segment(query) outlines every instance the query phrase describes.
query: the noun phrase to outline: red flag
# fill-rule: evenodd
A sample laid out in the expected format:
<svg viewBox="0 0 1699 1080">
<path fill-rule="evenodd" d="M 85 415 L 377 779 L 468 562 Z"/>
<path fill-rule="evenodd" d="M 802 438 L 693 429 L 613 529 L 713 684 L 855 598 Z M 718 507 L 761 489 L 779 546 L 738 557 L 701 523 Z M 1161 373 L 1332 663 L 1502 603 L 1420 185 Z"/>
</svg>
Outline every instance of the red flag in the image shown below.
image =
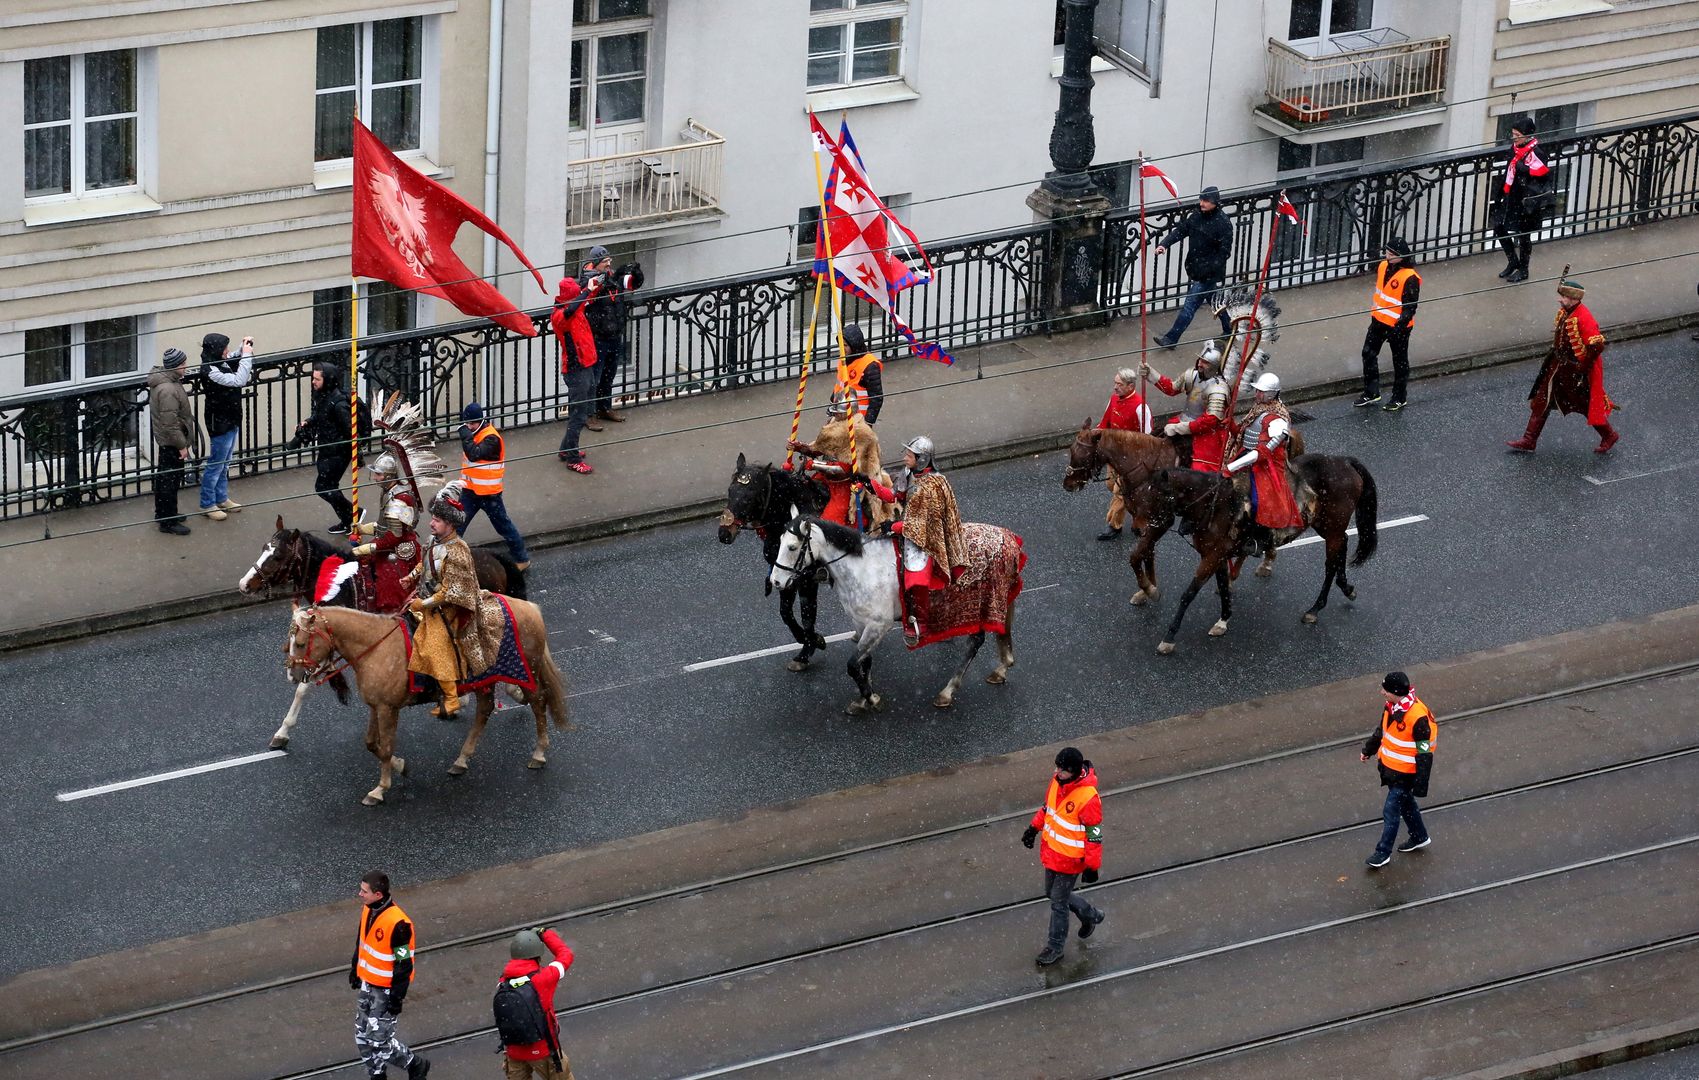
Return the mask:
<svg viewBox="0 0 1699 1080">
<path fill-rule="evenodd" d="M 506 233 L 478 209 L 401 161 L 358 120 L 354 120 L 354 146 L 352 273 L 442 298 L 466 315 L 482 316 L 526 336 L 536 336 L 535 325 L 492 285 L 475 275 L 453 251 L 453 241 L 461 224 L 469 223 L 502 241 L 534 275 L 540 289 L 547 291 L 539 272 Z"/>
<path fill-rule="evenodd" d="M 1141 179 L 1156 179 L 1167 188 L 1172 198 L 1180 198 L 1179 189 L 1169 176 L 1156 166 L 1147 162 L 1142 162 L 1139 173 Z"/>
<path fill-rule="evenodd" d="M 1302 226 L 1303 222 L 1299 217 L 1295 208 L 1288 199 L 1284 191 L 1280 191 L 1275 209 L 1279 215 L 1289 220 L 1292 224 Z"/>
</svg>

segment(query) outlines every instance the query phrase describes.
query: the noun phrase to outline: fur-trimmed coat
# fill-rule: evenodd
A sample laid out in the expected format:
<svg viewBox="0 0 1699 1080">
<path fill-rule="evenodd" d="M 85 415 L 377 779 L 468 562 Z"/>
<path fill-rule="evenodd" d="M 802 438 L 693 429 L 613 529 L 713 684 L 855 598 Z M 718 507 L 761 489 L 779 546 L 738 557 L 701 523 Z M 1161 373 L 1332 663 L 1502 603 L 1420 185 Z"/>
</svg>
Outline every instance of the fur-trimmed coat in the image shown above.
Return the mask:
<svg viewBox="0 0 1699 1080">
<path fill-rule="evenodd" d="M 942 474 L 930 470 L 913 476 L 905 502 L 902 535 L 929 555 L 937 569 L 948 574 L 949 580 L 955 581 L 968 566 L 968 554 L 956 500 L 949 482 Z"/>
</svg>

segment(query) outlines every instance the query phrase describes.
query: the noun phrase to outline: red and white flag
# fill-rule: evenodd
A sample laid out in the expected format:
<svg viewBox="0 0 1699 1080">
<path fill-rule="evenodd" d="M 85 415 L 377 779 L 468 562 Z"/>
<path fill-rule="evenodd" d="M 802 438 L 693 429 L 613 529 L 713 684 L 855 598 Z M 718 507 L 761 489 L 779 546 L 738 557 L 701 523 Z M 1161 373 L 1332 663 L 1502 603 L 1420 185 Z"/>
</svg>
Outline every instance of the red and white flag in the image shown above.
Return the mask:
<svg viewBox="0 0 1699 1080">
<path fill-rule="evenodd" d="M 534 324 L 492 285 L 471 271 L 453 250 L 454 237 L 462 223 L 470 223 L 504 243 L 533 275 L 540 289 L 547 293 L 541 274 L 506 233 L 483 213 L 440 184 L 434 182 L 400 160 L 358 120 L 354 122 L 352 275 L 374 278 L 444 299 L 465 315 L 485 317 L 524 336 L 537 336 Z"/>
<path fill-rule="evenodd" d="M 1141 179 L 1153 179 L 1157 180 L 1166 187 L 1172 198 L 1180 198 L 1180 192 L 1176 185 L 1168 175 L 1155 165 L 1143 160 L 1140 166 L 1139 175 Z"/>
<path fill-rule="evenodd" d="M 1277 214 L 1285 218 L 1295 225 L 1302 227 L 1303 223 L 1294 207 L 1288 199 L 1283 190 L 1278 195 L 1275 209 Z"/>
</svg>

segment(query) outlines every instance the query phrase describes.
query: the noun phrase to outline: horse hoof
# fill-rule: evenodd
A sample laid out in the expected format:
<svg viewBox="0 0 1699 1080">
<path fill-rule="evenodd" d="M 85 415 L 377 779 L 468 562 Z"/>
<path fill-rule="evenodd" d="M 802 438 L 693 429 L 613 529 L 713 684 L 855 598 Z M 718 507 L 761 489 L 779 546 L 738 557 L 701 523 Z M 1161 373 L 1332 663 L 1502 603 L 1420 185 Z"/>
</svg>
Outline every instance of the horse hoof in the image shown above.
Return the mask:
<svg viewBox="0 0 1699 1080">
<path fill-rule="evenodd" d="M 942 710 L 953 708 L 953 699 L 940 693 L 932 702 L 934 707 Z"/>
<path fill-rule="evenodd" d="M 994 671 L 986 677 L 985 682 L 990 685 L 1003 685 L 1006 681 L 1006 675 L 1002 672 Z"/>
<path fill-rule="evenodd" d="M 1212 637 L 1222 637 L 1227 633 L 1228 625 L 1225 620 L 1221 620 L 1212 625 L 1207 634 Z"/>
<path fill-rule="evenodd" d="M 880 695 L 875 693 L 870 696 L 869 703 L 873 712 L 881 712 L 885 709 L 886 705 L 885 699 Z"/>
<path fill-rule="evenodd" d="M 273 738 L 269 744 L 269 750 L 287 750 L 290 738 L 279 736 Z"/>
<path fill-rule="evenodd" d="M 1147 604 L 1150 598 L 1146 591 L 1140 590 L 1132 595 L 1129 600 L 1129 603 L 1135 606 L 1143 606 Z"/>
<path fill-rule="evenodd" d="M 1272 567 L 1262 566 L 1254 571 L 1254 576 L 1260 578 L 1266 578 L 1271 577 L 1273 572 Z"/>
<path fill-rule="evenodd" d="M 379 792 L 373 792 L 367 794 L 362 800 L 362 805 L 369 807 L 373 807 L 381 805 L 383 801 L 383 795 Z"/>
<path fill-rule="evenodd" d="M 1351 587 L 1344 590 L 1344 594 L 1347 599 L 1354 601 L 1356 597 L 1356 591 L 1354 587 Z"/>
<path fill-rule="evenodd" d="M 546 765 L 546 759 L 533 757 L 527 761 L 526 768 L 530 770 L 538 770 L 543 769 Z"/>
<path fill-rule="evenodd" d="M 458 762 L 456 762 L 449 767 L 448 771 L 448 775 L 457 778 L 464 775 L 468 771 L 468 767 Z"/>
<path fill-rule="evenodd" d="M 1175 646 L 1173 642 L 1164 641 L 1157 646 L 1157 650 L 1158 655 L 1172 655 L 1175 651 Z"/>
<path fill-rule="evenodd" d="M 849 704 L 844 711 L 845 715 L 854 716 L 858 716 L 863 715 L 869 711 L 867 705 L 860 699 Z"/>
<path fill-rule="evenodd" d="M 800 672 L 806 670 L 809 665 L 808 660 L 797 659 L 793 659 L 786 664 L 787 670 L 791 672 Z"/>
<path fill-rule="evenodd" d="M 1305 612 L 1301 618 L 1301 622 L 1306 625 L 1312 625 L 1318 623 L 1318 617 L 1316 613 L 1312 612 Z"/>
</svg>

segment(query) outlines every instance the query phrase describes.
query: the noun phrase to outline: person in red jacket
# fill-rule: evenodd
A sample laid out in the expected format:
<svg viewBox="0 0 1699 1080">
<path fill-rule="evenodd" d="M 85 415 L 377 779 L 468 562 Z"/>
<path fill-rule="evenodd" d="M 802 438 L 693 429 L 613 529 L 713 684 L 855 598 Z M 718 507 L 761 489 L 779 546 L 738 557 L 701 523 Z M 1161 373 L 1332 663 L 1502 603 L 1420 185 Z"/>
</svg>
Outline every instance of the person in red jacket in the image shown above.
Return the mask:
<svg viewBox="0 0 1699 1080">
<path fill-rule="evenodd" d="M 566 431 L 559 446 L 558 458 L 574 472 L 587 475 L 593 471 L 578 448 L 580 434 L 593 414 L 598 392 L 597 354 L 592 330 L 584 310 L 599 286 L 593 281 L 588 292 L 583 291 L 575 278 L 560 279 L 550 324 L 560 349 L 561 373 L 567 384 L 568 406 Z"/>
<path fill-rule="evenodd" d="M 1137 388 L 1138 372 L 1132 368 L 1121 368 L 1114 378 L 1113 389 L 1098 427 L 1100 429 L 1134 431 L 1149 434 L 1151 430 L 1151 412 Z M 1112 498 L 1106 516 L 1107 529 L 1097 537 L 1101 541 L 1112 541 L 1120 537 L 1126 514 L 1126 510 L 1117 472 L 1109 470 L 1107 482 Z"/>
<path fill-rule="evenodd" d="M 503 1034 L 504 1068 L 505 1080 L 574 1080 L 569 1060 L 560 1047 L 554 996 L 559 983 L 574 960 L 572 951 L 553 929 L 535 928 L 518 932 L 510 943 L 510 960 L 504 968 L 498 990 L 498 1004 L 502 990 L 511 987 L 523 994 L 527 1003 L 530 999 L 529 991 L 534 991 L 537 1009 L 542 1015 L 531 1024 L 545 1032 L 545 1037 L 531 1042 L 511 1043 Z M 502 1030 L 504 1016 L 497 1010 L 498 1031 Z M 554 957 L 548 964 L 542 964 L 546 949 Z"/>
<path fill-rule="evenodd" d="M 1088 939 L 1105 919 L 1105 913 L 1073 893 L 1078 881 L 1090 886 L 1098 881 L 1102 857 L 1102 809 L 1094 767 L 1076 747 L 1066 747 L 1058 753 L 1044 806 L 1038 810 L 1020 840 L 1030 850 L 1042 834 L 1041 860 L 1045 875 L 1045 891 L 1051 907 L 1048 941 L 1036 960 L 1043 967 L 1062 959 L 1071 912 L 1080 919 L 1079 938 Z"/>
</svg>

